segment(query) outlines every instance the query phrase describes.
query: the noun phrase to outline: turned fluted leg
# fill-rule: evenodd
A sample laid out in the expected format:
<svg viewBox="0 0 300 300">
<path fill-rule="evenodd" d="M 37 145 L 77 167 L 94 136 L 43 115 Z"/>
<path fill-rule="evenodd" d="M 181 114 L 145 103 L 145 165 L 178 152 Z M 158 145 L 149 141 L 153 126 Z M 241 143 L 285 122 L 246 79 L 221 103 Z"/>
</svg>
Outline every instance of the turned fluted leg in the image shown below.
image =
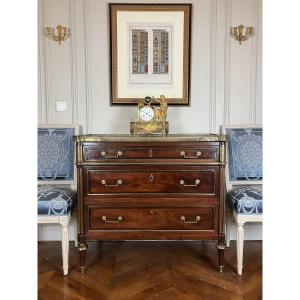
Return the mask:
<svg viewBox="0 0 300 300">
<path fill-rule="evenodd" d="M 232 215 L 231 211 L 227 211 L 226 222 L 226 234 L 225 238 L 226 242 L 226 247 L 230 247 L 230 241 L 231 229 L 232 219 Z"/>
<path fill-rule="evenodd" d="M 80 259 L 80 268 L 83 275 L 85 271 L 85 257 L 86 253 L 87 245 L 85 242 L 85 238 L 79 236 L 79 244 L 78 248 Z"/>
<path fill-rule="evenodd" d="M 237 225 L 237 271 L 238 275 L 242 275 L 243 263 L 243 253 L 244 235 L 244 222 L 238 222 Z"/>
<path fill-rule="evenodd" d="M 219 267 L 219 271 L 222 272 L 223 272 L 224 264 L 224 252 L 226 247 L 224 241 L 224 237 L 220 238 L 217 245 L 218 253 Z"/>
<path fill-rule="evenodd" d="M 73 226 L 74 238 L 75 246 L 77 249 L 78 245 L 78 230 L 77 217 L 77 213 L 75 210 L 73 213 Z"/>
<path fill-rule="evenodd" d="M 61 223 L 62 229 L 62 251 L 63 269 L 63 274 L 66 275 L 68 274 L 69 268 L 68 262 L 69 254 L 69 245 L 68 228 L 69 222 L 67 221 Z"/>
</svg>

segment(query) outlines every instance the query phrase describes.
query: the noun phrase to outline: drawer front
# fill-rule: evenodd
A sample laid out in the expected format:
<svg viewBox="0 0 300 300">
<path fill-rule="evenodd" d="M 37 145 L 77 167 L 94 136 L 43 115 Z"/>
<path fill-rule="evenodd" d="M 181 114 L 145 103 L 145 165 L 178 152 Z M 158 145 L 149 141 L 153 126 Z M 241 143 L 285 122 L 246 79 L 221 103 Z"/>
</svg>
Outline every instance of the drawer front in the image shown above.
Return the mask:
<svg viewBox="0 0 300 300">
<path fill-rule="evenodd" d="M 85 195 L 102 194 L 139 193 L 192 193 L 210 196 L 218 196 L 218 167 L 211 167 L 198 167 L 198 169 L 193 168 L 165 170 L 154 169 L 154 170 L 140 169 L 138 170 L 134 169 L 130 170 L 119 167 L 117 170 L 107 168 L 105 169 L 88 169 L 85 174 L 86 186 Z"/>
<path fill-rule="evenodd" d="M 162 146 L 150 144 L 145 147 L 145 145 L 140 145 L 132 146 L 134 145 L 115 144 L 97 143 L 93 145 L 84 145 L 83 150 L 83 155 L 84 161 L 99 161 L 103 162 L 108 161 L 119 161 L 132 160 L 145 159 L 150 161 L 156 159 L 178 159 L 182 160 L 219 161 L 219 149 L 218 145 L 212 145 L 178 144 L 166 145 Z"/>
<path fill-rule="evenodd" d="M 207 230 L 211 231 L 217 229 L 217 214 L 215 205 L 208 207 L 171 208 L 112 208 L 90 207 L 86 207 L 89 221 L 88 230 L 146 230 Z"/>
</svg>

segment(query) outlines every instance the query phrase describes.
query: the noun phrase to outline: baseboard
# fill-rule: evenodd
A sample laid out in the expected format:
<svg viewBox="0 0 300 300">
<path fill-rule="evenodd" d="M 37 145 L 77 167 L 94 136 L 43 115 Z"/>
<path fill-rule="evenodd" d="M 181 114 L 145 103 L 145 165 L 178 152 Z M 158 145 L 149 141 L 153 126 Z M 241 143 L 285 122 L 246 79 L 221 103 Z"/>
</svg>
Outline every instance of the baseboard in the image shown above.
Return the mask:
<svg viewBox="0 0 300 300">
<path fill-rule="evenodd" d="M 48 224 L 42 224 L 44 225 L 39 225 L 39 239 L 42 241 L 60 241 L 61 239 L 61 227 L 60 225 L 52 224 L 54 225 Z M 244 225 L 245 233 L 245 240 L 262 240 L 262 224 L 260 223 L 247 223 Z M 236 238 L 236 226 L 234 222 L 232 223 L 231 236 L 231 240 L 235 240 Z M 72 242 L 74 239 L 74 234 L 73 227 L 69 225 L 69 238 Z"/>
</svg>

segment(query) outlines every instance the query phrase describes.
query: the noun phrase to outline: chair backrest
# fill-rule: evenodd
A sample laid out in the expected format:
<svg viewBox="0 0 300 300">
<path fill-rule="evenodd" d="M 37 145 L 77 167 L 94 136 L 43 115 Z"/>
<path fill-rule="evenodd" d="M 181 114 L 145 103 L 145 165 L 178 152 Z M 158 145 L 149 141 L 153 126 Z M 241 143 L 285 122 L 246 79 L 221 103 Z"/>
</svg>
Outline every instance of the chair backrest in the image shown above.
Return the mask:
<svg viewBox="0 0 300 300">
<path fill-rule="evenodd" d="M 63 184 L 67 184 L 76 185 L 75 153 L 74 149 L 75 145 L 73 140 L 73 136 L 79 134 L 79 127 L 71 125 L 42 125 L 38 127 L 38 183 L 43 185 L 48 184 L 52 184 L 56 185 Z"/>
<path fill-rule="evenodd" d="M 241 126 L 231 126 L 222 128 L 222 133 L 227 134 L 228 143 L 227 144 L 227 157 L 226 180 L 228 186 L 237 185 L 261 185 L 263 177 L 262 168 L 262 126 L 246 125 Z"/>
</svg>

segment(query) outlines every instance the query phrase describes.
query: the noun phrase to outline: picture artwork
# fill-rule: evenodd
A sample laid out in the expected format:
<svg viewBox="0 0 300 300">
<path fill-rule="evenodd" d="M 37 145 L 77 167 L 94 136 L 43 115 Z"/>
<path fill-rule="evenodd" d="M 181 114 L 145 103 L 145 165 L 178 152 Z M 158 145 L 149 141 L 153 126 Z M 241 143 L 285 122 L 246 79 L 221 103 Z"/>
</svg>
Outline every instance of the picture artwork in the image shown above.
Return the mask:
<svg viewBox="0 0 300 300">
<path fill-rule="evenodd" d="M 189 105 L 189 75 L 190 69 L 189 56 L 191 4 L 114 4 L 110 4 L 111 24 L 111 104 L 135 104 L 144 99 L 145 96 L 150 95 L 157 97 L 163 94 L 165 95 L 169 105 Z"/>
</svg>

